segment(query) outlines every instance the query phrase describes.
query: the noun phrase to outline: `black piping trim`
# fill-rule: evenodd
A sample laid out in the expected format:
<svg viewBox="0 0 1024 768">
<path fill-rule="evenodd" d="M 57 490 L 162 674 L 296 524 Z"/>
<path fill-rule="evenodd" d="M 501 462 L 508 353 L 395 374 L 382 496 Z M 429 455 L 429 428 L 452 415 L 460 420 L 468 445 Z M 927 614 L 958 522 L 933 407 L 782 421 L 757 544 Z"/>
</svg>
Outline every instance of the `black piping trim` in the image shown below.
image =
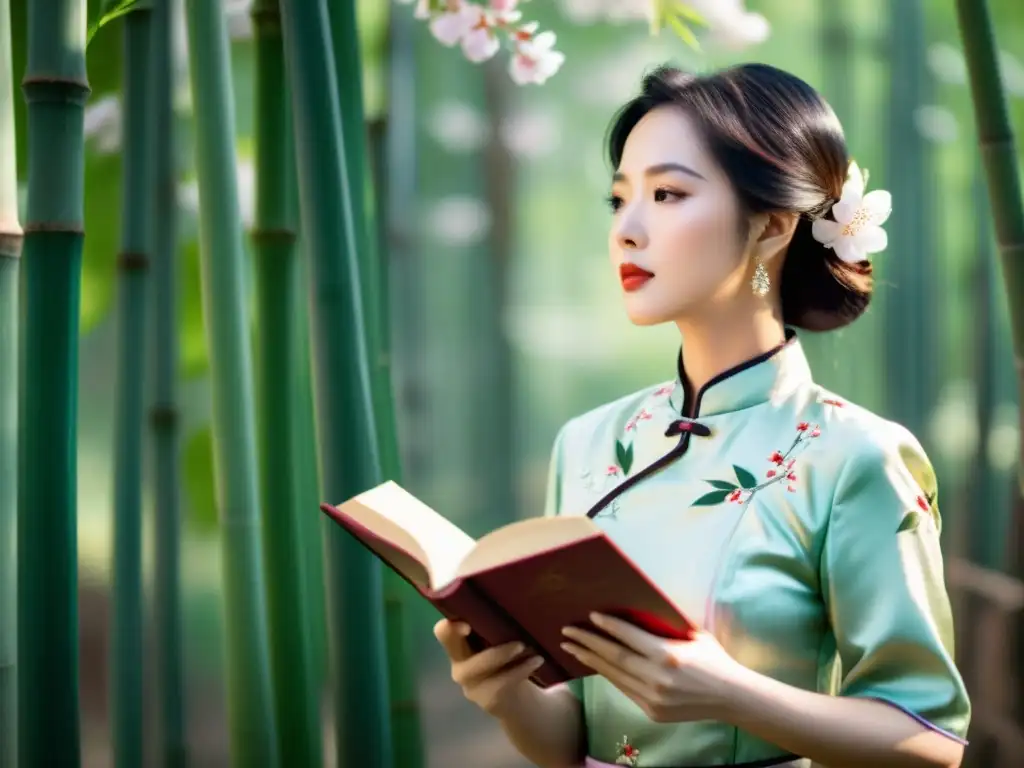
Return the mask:
<svg viewBox="0 0 1024 768">
<path fill-rule="evenodd" d="M 698 418 L 700 406 L 703 395 L 713 386 L 733 376 L 770 359 L 794 342 L 796 338 L 795 332 L 787 328 L 785 332 L 786 338 L 784 342 L 769 350 L 745 361 L 714 376 L 700 388 L 695 399 L 693 413 L 689 418 Z M 677 359 L 677 371 L 680 383 L 685 383 L 685 375 L 681 351 Z M 685 389 L 682 415 L 687 416 Z"/>
</svg>

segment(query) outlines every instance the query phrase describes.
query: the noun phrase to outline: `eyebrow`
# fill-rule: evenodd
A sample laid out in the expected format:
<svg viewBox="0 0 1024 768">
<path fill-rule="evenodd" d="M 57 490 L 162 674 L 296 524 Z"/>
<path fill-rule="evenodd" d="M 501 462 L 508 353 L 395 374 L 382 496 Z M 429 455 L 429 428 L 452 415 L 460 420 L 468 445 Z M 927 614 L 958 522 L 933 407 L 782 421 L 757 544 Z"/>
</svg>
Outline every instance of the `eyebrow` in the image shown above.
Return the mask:
<svg viewBox="0 0 1024 768">
<path fill-rule="evenodd" d="M 681 172 L 699 179 L 707 181 L 705 177 L 693 169 L 683 164 L 672 162 L 667 162 L 650 166 L 644 172 L 644 176 L 653 176 L 672 171 Z M 613 181 L 621 181 L 626 179 L 625 174 L 620 171 L 616 171 L 613 176 Z"/>
</svg>

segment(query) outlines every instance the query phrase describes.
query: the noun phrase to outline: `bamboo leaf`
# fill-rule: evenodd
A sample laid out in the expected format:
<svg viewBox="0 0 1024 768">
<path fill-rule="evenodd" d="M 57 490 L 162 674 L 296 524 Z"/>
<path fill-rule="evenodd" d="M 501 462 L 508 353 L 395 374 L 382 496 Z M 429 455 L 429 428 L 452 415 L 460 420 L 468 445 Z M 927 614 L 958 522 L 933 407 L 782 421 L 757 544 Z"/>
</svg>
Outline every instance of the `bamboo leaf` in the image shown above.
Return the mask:
<svg viewBox="0 0 1024 768">
<path fill-rule="evenodd" d="M 677 16 L 668 16 L 669 24 L 680 38 L 687 44 L 697 51 L 701 50 L 700 44 L 692 30 L 684 24 L 682 20 Z"/>
<path fill-rule="evenodd" d="M 897 533 L 915 529 L 920 525 L 921 519 L 921 514 L 915 511 L 910 511 L 902 520 L 897 530 Z"/>
<path fill-rule="evenodd" d="M 707 482 L 713 487 L 720 490 L 735 490 L 738 486 L 732 482 L 721 480 L 708 480 Z"/>
<path fill-rule="evenodd" d="M 89 26 L 87 34 L 86 47 L 88 48 L 99 29 L 114 20 L 134 11 L 151 8 L 148 0 L 123 0 L 107 10 L 105 9 L 102 15 Z M 108 3 L 108 7 L 112 4 Z"/>
<path fill-rule="evenodd" d="M 692 506 L 713 506 L 722 503 L 732 491 L 726 490 L 718 490 L 708 493 L 700 497 L 690 505 Z"/>
<path fill-rule="evenodd" d="M 750 489 L 757 486 L 757 480 L 749 471 L 741 467 L 734 465 L 734 470 L 738 480 L 744 489 Z"/>
<path fill-rule="evenodd" d="M 707 22 L 702 14 L 693 8 L 684 0 L 677 0 L 673 9 L 676 16 L 689 22 L 700 26 L 707 27 Z"/>
</svg>

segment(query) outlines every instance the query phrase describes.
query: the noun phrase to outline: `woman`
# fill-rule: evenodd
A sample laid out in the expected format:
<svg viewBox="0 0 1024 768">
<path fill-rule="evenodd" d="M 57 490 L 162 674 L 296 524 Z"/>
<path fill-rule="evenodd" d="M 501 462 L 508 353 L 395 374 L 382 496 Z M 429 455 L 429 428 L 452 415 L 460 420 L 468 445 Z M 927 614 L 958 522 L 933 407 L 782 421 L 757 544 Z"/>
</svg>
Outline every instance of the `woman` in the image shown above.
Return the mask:
<svg viewBox="0 0 1024 768">
<path fill-rule="evenodd" d="M 952 622 L 942 574 L 935 475 L 918 442 L 904 429 L 815 386 L 793 327 L 822 332 L 845 326 L 866 310 L 872 287 L 870 254 L 883 250 L 890 197 L 880 190 L 863 196 L 864 179 L 848 155 L 841 128 L 829 106 L 802 80 L 766 65 L 746 65 L 699 78 L 666 67 L 645 78 L 641 94 L 622 108 L 609 133 L 612 184 L 609 246 L 613 271 L 622 284 L 627 315 L 637 325 L 675 322 L 683 338 L 676 378 L 577 416 L 560 430 L 554 448 L 546 514 L 589 514 L 702 629 L 690 642 L 668 641 L 606 616 L 591 617 L 604 636 L 580 627 L 565 628 L 565 647 L 597 674 L 544 692 L 527 680 L 538 664 L 528 649 L 501 646 L 473 655 L 466 646 L 467 626 L 442 620 L 435 632 L 452 659 L 452 674 L 468 698 L 498 718 L 517 750 L 539 766 L 830 766 L 959 766 L 971 708 L 952 656 Z"/>
</svg>

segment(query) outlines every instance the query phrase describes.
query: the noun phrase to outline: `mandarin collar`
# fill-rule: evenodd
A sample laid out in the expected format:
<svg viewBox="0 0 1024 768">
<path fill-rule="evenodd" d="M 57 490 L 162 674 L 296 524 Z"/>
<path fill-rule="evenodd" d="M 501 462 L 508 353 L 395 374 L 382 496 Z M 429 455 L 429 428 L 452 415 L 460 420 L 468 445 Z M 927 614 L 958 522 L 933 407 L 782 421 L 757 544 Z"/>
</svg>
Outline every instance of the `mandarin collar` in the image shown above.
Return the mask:
<svg viewBox="0 0 1024 768">
<path fill-rule="evenodd" d="M 770 350 L 743 362 L 715 376 L 695 395 L 696 409 L 692 415 L 684 412 L 685 378 L 682 348 L 677 358 L 677 373 L 675 385 L 669 399 L 670 404 L 675 412 L 685 417 L 699 418 L 730 413 L 767 402 L 811 381 L 811 371 L 801 345 L 794 330 L 786 328 L 786 341 Z"/>
</svg>

